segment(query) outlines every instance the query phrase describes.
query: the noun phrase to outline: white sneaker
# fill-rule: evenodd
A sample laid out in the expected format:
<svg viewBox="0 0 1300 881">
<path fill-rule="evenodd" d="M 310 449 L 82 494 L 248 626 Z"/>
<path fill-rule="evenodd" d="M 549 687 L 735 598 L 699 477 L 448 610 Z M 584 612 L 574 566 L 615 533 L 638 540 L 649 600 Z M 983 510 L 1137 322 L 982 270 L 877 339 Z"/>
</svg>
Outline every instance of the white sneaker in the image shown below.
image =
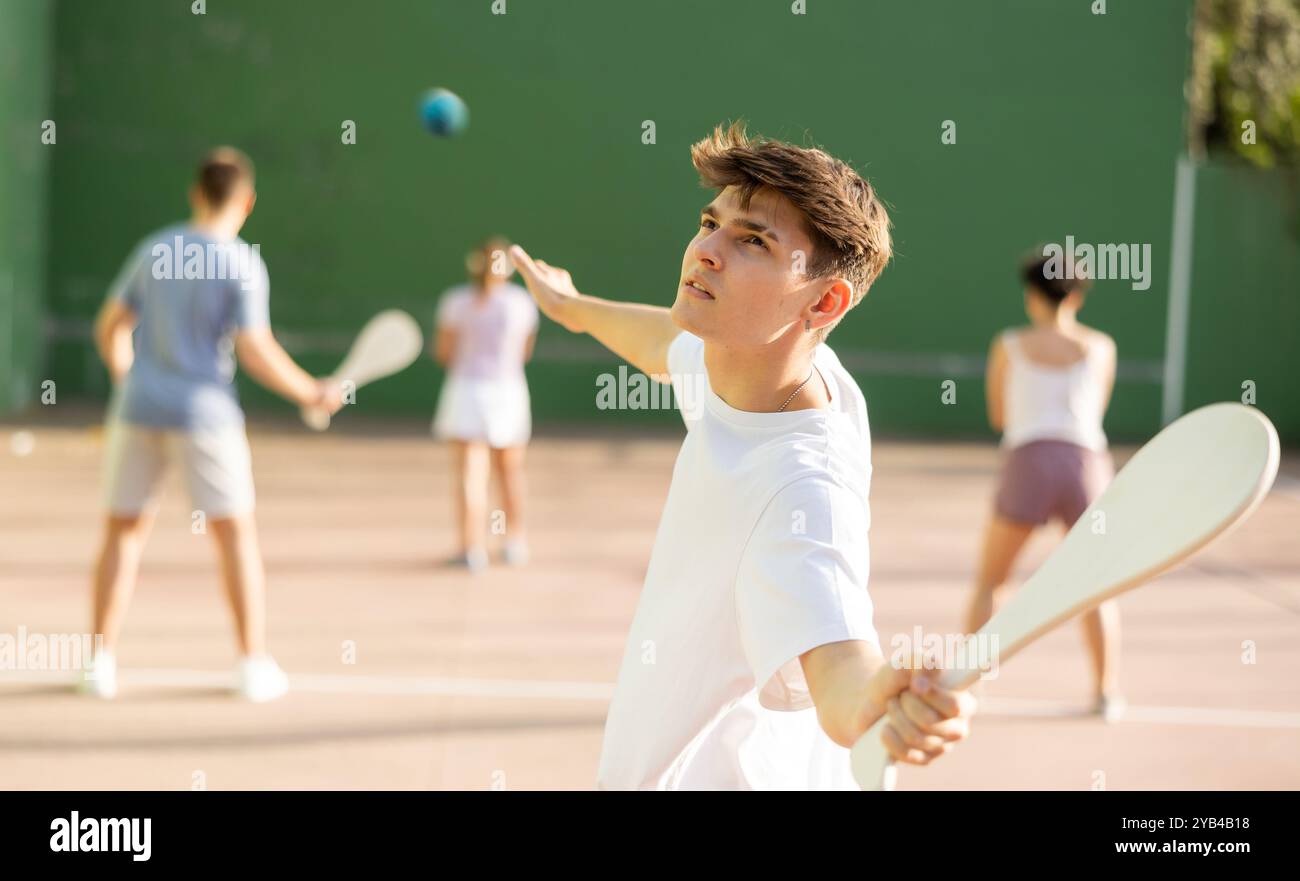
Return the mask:
<svg viewBox="0 0 1300 881">
<path fill-rule="evenodd" d="M 529 559 L 529 549 L 527 543 L 521 540 L 514 540 L 506 542 L 503 553 L 505 561 L 508 565 L 515 566 L 521 566 L 526 565 Z"/>
<path fill-rule="evenodd" d="M 1094 705 L 1094 713 L 1100 716 L 1107 724 L 1114 724 L 1121 721 L 1127 708 L 1127 701 L 1120 695 L 1103 695 L 1098 697 Z"/>
<path fill-rule="evenodd" d="M 239 695 L 246 700 L 258 703 L 272 701 L 284 695 L 288 689 L 288 677 L 271 656 L 267 655 L 245 656 L 240 660 L 237 670 Z"/>
<path fill-rule="evenodd" d="M 480 574 L 488 569 L 489 565 L 489 558 L 485 549 L 481 548 L 476 548 L 467 551 L 464 557 L 464 561 L 465 565 L 472 574 Z"/>
<path fill-rule="evenodd" d="M 105 699 L 113 699 L 117 693 L 117 665 L 115 655 L 109 651 L 96 654 L 91 664 L 83 673 L 77 684 L 77 690 L 82 693 Z"/>
</svg>

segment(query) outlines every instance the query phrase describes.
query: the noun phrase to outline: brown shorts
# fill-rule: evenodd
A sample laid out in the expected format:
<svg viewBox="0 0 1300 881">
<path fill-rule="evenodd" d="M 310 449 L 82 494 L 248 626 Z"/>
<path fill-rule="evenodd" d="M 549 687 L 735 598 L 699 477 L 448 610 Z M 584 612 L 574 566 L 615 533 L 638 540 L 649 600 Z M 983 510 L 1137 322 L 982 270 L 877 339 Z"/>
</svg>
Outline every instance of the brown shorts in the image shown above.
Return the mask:
<svg viewBox="0 0 1300 881">
<path fill-rule="evenodd" d="M 1092 450 L 1066 441 L 1040 440 L 1024 444 L 1009 451 L 1005 456 L 995 501 L 995 513 L 1002 519 L 1041 526 L 1054 519 L 1060 519 L 1068 530 L 1113 478 L 1113 463 L 1109 452 Z"/>
</svg>

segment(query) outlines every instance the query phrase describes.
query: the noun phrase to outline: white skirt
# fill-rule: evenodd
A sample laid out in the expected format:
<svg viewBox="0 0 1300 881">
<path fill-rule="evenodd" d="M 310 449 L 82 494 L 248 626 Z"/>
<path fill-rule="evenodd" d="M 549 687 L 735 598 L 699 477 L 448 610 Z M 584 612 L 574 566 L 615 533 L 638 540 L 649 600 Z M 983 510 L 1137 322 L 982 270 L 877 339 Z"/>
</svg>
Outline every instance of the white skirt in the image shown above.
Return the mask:
<svg viewBox="0 0 1300 881">
<path fill-rule="evenodd" d="M 507 448 L 526 444 L 531 437 L 531 418 L 529 393 L 526 381 L 522 378 L 500 379 L 475 379 L 448 374 L 442 386 L 432 427 L 434 435 L 439 439 L 472 442 L 482 442 L 493 448 Z"/>
</svg>

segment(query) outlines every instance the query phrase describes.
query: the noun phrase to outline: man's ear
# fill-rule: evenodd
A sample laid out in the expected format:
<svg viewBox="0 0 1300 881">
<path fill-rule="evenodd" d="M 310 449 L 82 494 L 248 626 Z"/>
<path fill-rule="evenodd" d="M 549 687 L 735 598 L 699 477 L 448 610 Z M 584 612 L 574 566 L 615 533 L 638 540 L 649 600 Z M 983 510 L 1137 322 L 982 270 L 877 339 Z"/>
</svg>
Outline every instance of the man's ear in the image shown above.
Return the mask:
<svg viewBox="0 0 1300 881">
<path fill-rule="evenodd" d="M 251 214 L 254 208 L 257 198 L 256 191 L 250 193 L 246 204 L 245 213 L 247 215 Z"/>
<path fill-rule="evenodd" d="M 823 318 L 828 318 L 834 321 L 840 318 L 852 307 L 854 293 L 852 283 L 845 279 L 836 278 L 829 280 L 829 284 L 823 288 L 821 297 L 813 308 Z"/>
</svg>

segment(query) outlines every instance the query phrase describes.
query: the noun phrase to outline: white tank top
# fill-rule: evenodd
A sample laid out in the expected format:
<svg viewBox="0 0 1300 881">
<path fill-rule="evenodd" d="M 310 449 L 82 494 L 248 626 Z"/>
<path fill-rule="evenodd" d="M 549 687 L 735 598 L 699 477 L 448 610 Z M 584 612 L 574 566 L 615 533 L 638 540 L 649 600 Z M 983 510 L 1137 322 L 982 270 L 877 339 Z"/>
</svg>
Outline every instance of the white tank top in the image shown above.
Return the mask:
<svg viewBox="0 0 1300 881">
<path fill-rule="evenodd" d="M 1046 366 L 1030 361 L 1021 348 L 1018 331 L 1008 330 L 1001 337 L 1008 361 L 1008 368 L 1005 381 L 1003 447 L 1014 448 L 1036 440 L 1061 440 L 1102 452 L 1108 447 L 1102 427 L 1107 366 L 1113 359 L 1113 345 L 1103 336 L 1093 342 L 1079 361 L 1063 367 Z"/>
</svg>

